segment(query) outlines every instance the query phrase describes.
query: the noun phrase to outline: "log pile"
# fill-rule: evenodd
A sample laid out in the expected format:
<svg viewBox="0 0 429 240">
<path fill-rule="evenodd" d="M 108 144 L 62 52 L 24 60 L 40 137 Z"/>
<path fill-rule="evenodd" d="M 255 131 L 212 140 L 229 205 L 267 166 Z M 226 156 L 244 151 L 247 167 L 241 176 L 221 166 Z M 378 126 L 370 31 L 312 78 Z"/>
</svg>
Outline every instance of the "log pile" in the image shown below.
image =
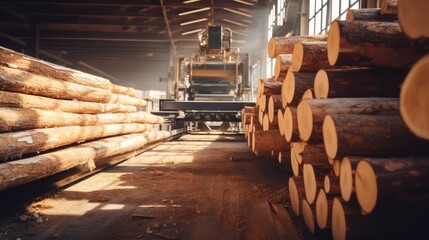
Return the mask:
<svg viewBox="0 0 429 240">
<path fill-rule="evenodd" d="M 170 136 L 169 132 L 157 131 L 153 124 L 163 124 L 163 118 L 137 109 L 147 106 L 146 101 L 137 97 L 135 89 L 112 84 L 109 80 L 40 60 L 0 47 L 0 191 L 4 190 L 46 177 L 82 165 L 92 171 L 97 161 L 105 158 L 117 156 L 143 149 L 148 143 L 165 140 Z"/>
<path fill-rule="evenodd" d="M 290 165 L 294 176 L 289 178 L 288 186 L 292 208 L 296 215 L 301 216 L 309 231 L 315 234 L 331 234 L 334 239 L 416 238 L 425 232 L 426 215 L 429 211 L 429 140 L 429 85 L 427 81 L 429 74 L 429 56 L 424 56 L 429 48 L 429 35 L 422 22 L 428 21 L 427 2 L 401 1 L 383 1 L 380 9 L 350 10 L 346 21 L 332 21 L 327 40 L 319 37 L 316 41 L 310 37 L 274 38 L 269 42 L 269 56 L 274 58 L 281 54 L 293 54 L 287 72 L 284 67 L 276 75 L 285 77 L 260 81 L 260 87 L 274 83 L 281 86 L 281 107 L 277 109 L 278 131 L 284 138 L 285 147 L 278 151 L 278 162 Z M 259 104 L 265 100 L 258 100 L 259 113 L 269 110 Z M 406 25 L 418 24 L 417 33 L 410 26 L 407 30 Z M 266 141 L 253 135 L 252 142 Z M 401 4 L 404 4 L 404 12 L 401 17 Z M 252 127 L 256 131 L 263 131 L 263 128 Z M 415 11 L 417 16 L 408 17 Z M 261 94 L 261 99 L 270 98 Z M 265 151 L 270 152 L 270 144 Z"/>
</svg>

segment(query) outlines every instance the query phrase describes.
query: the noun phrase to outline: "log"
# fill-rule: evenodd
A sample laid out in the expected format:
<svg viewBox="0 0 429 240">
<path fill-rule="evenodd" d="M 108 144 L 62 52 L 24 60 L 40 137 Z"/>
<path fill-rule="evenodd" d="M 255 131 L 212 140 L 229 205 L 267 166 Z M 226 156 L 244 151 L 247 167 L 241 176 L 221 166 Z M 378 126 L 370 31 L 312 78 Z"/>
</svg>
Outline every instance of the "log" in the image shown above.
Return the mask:
<svg viewBox="0 0 429 240">
<path fill-rule="evenodd" d="M 273 95 L 277 95 L 281 94 L 282 84 L 282 82 L 265 82 L 263 83 L 265 84 L 261 85 L 262 91 L 261 90 L 262 95 L 264 95 L 268 96 L 268 97 Z"/>
<path fill-rule="evenodd" d="M 93 162 L 99 159 L 124 153 L 143 148 L 149 142 L 147 139 L 154 139 L 157 141 L 165 139 L 170 136 L 170 132 L 160 131 L 154 132 L 132 134 L 104 139 L 86 143 L 49 153 L 43 154 L 28 158 L 0 164 L 0 190 L 4 190 L 49 176 L 62 171 L 84 164 L 93 165 Z"/>
<path fill-rule="evenodd" d="M 329 159 L 341 159 L 347 155 L 356 155 L 384 157 L 418 155 L 424 155 L 427 151 L 429 142 L 420 139 L 414 136 L 404 125 L 400 116 L 392 115 L 371 115 L 353 114 L 347 115 L 331 114 L 326 116 L 323 125 L 323 136 L 326 152 Z"/>
<path fill-rule="evenodd" d="M 352 9 L 348 10 L 346 17 L 346 20 L 353 21 L 374 21 L 389 22 L 393 22 L 398 21 L 398 16 L 393 14 L 388 14 L 382 15 L 380 9 L 378 8 L 364 8 L 360 9 Z"/>
<path fill-rule="evenodd" d="M 290 54 L 293 52 L 293 48 L 295 44 L 299 42 L 314 41 L 326 41 L 328 36 L 324 35 L 313 35 L 311 36 L 301 36 L 279 37 L 273 37 L 269 40 L 267 49 L 268 51 L 268 56 L 271 58 L 276 58 L 278 54 Z"/>
<path fill-rule="evenodd" d="M 400 0 L 398 8 L 398 14 L 399 22 L 403 31 L 413 42 L 415 46 L 426 51 L 429 50 L 429 31 L 425 23 L 429 22 L 429 15 L 428 13 L 429 5 L 428 1 L 410 0 Z"/>
<path fill-rule="evenodd" d="M 137 110 L 135 106 L 129 106 L 116 104 L 88 102 L 85 102 L 73 100 L 62 100 L 38 96 L 12 92 L 0 91 L 0 107 L 20 108 L 31 109 L 35 109 L 50 110 L 74 113 L 85 113 L 89 114 L 104 113 L 125 113 L 136 112 Z"/>
<path fill-rule="evenodd" d="M 302 100 L 313 99 L 314 97 L 314 95 L 312 89 L 307 89 L 304 93 L 301 99 Z"/>
<path fill-rule="evenodd" d="M 331 218 L 329 218 L 329 214 L 332 210 L 332 200 L 331 198 L 328 202 L 328 199 L 324 190 L 320 189 L 318 193 L 315 206 L 316 218 L 318 228 L 322 229 L 326 229 L 331 226 Z"/>
<path fill-rule="evenodd" d="M 337 159 L 333 160 L 332 160 L 328 158 L 328 160 L 332 165 L 332 171 L 334 175 L 334 176 L 339 177 L 340 175 L 340 167 L 341 161 Z"/>
<path fill-rule="evenodd" d="M 381 7 L 380 5 L 381 10 L 380 10 L 382 15 L 390 14 L 395 15 L 399 14 L 398 13 L 398 0 L 381 0 Z"/>
<path fill-rule="evenodd" d="M 310 164 L 317 167 L 322 166 L 327 166 L 328 164 L 327 158 L 323 144 L 309 144 L 305 142 L 293 142 L 295 143 L 291 143 L 291 151 L 294 151 L 293 155 L 296 159 L 299 164 L 303 163 L 308 164 Z"/>
<path fill-rule="evenodd" d="M 288 183 L 288 187 L 291 205 L 294 212 L 297 216 L 300 216 L 301 208 L 301 202 L 303 198 L 304 200 L 304 186 L 302 177 L 289 177 Z"/>
<path fill-rule="evenodd" d="M 282 109 L 278 109 L 277 114 L 277 120 L 279 131 L 282 136 L 284 136 L 284 116 L 283 111 Z"/>
<path fill-rule="evenodd" d="M 429 117 L 429 111 L 428 107 L 429 101 L 429 95 L 427 94 L 429 90 L 429 86 L 427 83 L 427 77 L 429 73 L 429 54 L 417 62 L 410 71 L 401 87 L 400 100 L 400 112 L 403 120 L 408 128 L 417 136 L 424 139 L 429 140 L 429 125 L 428 121 Z"/>
<path fill-rule="evenodd" d="M 299 134 L 302 141 L 308 141 L 316 143 L 322 141 L 322 131 L 323 121 L 327 113 L 328 114 L 358 114 L 381 115 L 397 115 L 399 102 L 397 98 L 334 98 L 330 99 L 315 99 L 302 101 L 298 104 L 297 111 L 297 118 Z"/>
<path fill-rule="evenodd" d="M 397 158 L 389 158 L 383 159 L 377 158 L 349 157 L 348 158 L 358 162 L 356 169 L 356 173 L 354 177 L 355 182 L 357 199 L 360 206 L 364 213 L 369 214 L 378 209 L 395 209 L 399 204 L 403 210 L 417 205 L 421 207 L 426 206 L 426 210 L 428 206 L 429 195 L 428 197 L 429 187 L 427 184 L 429 181 L 429 158 L 405 158 L 401 159 Z"/>
<path fill-rule="evenodd" d="M 414 50 L 410 42 L 400 28 L 399 23 L 387 22 L 351 21 L 340 21 L 336 20 L 331 23 L 328 35 L 328 60 L 331 65 L 340 66 L 378 67 L 408 68 L 416 62 L 422 55 Z"/>
<path fill-rule="evenodd" d="M 282 136 L 280 134 L 279 130 L 270 130 L 266 131 L 255 131 L 251 134 L 253 134 L 252 139 L 252 151 L 255 152 L 261 152 L 274 150 L 275 151 L 282 151 L 286 149 L 291 148 L 290 147 L 286 142 Z"/>
<path fill-rule="evenodd" d="M 296 72 L 316 72 L 321 69 L 332 68 L 328 61 L 327 56 L 327 42 L 299 42 L 295 44 L 292 56 L 292 70 Z"/>
<path fill-rule="evenodd" d="M 109 89 L 110 89 L 112 93 L 120 94 L 125 95 L 127 95 L 131 97 L 136 97 L 137 93 L 135 89 L 130 87 L 126 87 L 114 84 L 111 84 Z"/>
<path fill-rule="evenodd" d="M 282 96 L 280 95 L 271 95 L 268 100 L 268 105 L 267 109 L 268 117 L 270 123 L 273 123 L 274 120 L 276 115 L 277 111 L 282 108 L 282 104 L 281 99 L 282 101 Z"/>
<path fill-rule="evenodd" d="M 140 124 L 108 124 L 110 125 L 92 126 L 73 126 L 50 128 L 28 130 L 24 131 L 0 134 L 0 161 L 5 161 L 23 156 L 27 154 L 37 153 L 67 145 L 78 143 L 94 139 L 119 135 L 143 132 L 152 129 L 152 125 Z"/>
<path fill-rule="evenodd" d="M 298 162 L 296 156 L 293 154 L 296 154 L 294 150 L 293 151 L 293 146 L 291 142 L 290 159 L 290 163 L 293 175 L 296 176 L 300 176 L 300 172 L 302 172 L 302 170 L 303 164 Z"/>
<path fill-rule="evenodd" d="M 41 76 L 31 73 L 16 69 L 0 66 L 0 90 L 10 91 L 36 95 L 60 99 L 77 100 L 83 101 L 107 103 L 112 98 L 112 94 L 109 90 L 96 88 L 73 83 L 58 80 L 51 78 Z"/>
<path fill-rule="evenodd" d="M 310 206 L 310 205 L 306 199 L 302 199 L 301 203 L 302 209 L 302 216 L 307 227 L 310 232 L 310 233 L 314 234 L 316 231 L 317 227 L 315 223 L 315 217 L 316 219 L 315 211 L 315 207 L 314 205 Z"/>
<path fill-rule="evenodd" d="M 314 81 L 314 92 L 316 98 L 355 97 L 399 97 L 400 87 L 408 72 L 406 69 L 330 69 L 328 70 L 321 70 L 317 72 Z"/>
<path fill-rule="evenodd" d="M 292 64 L 292 54 L 278 54 L 276 58 L 274 70 L 274 79 L 279 82 L 283 82 L 285 78 L 287 72 L 289 68 Z"/>
<path fill-rule="evenodd" d="M 326 194 L 335 195 L 339 195 L 341 194 L 340 183 L 339 184 L 340 178 L 334 175 L 334 176 L 331 174 L 326 174 L 324 178 L 324 187 L 323 189 Z M 341 163 L 340 161 L 337 162 Z"/>
<path fill-rule="evenodd" d="M 313 204 L 314 200 L 315 202 L 316 194 L 318 189 L 323 188 L 323 180 L 325 173 L 330 171 L 330 168 L 324 168 L 326 169 L 318 168 L 318 169 L 317 175 L 314 169 L 312 164 L 305 164 L 304 162 L 303 167 L 303 177 L 305 193 L 305 198 L 308 202 L 309 204 Z"/>
<path fill-rule="evenodd" d="M 2 66 L 6 66 L 10 68 L 16 69 L 49 78 L 78 84 L 93 87 L 95 88 L 108 89 L 112 86 L 111 82 L 107 79 L 106 79 L 76 70 L 68 68 L 38 59 L 29 56 L 0 46 L 0 63 Z"/>
<path fill-rule="evenodd" d="M 345 202 L 349 202 L 352 198 L 352 194 L 355 193 L 355 187 L 353 179 L 354 179 L 356 166 L 360 160 L 360 159 L 351 158 L 347 157 L 345 157 L 341 160 L 340 167 L 340 174 L 339 178 L 340 184 L 340 189 L 342 198 Z M 353 199 L 355 199 L 355 196 L 353 196 Z"/>
<path fill-rule="evenodd" d="M 296 108 L 292 107 L 286 107 L 284 114 L 283 121 L 284 131 L 284 135 L 287 142 L 295 141 L 299 141 L 299 136 L 297 119 Z"/>
<path fill-rule="evenodd" d="M 97 125 L 121 123 L 143 123 L 162 124 L 164 120 L 162 117 L 156 116 L 145 112 L 125 113 L 115 113 L 93 114 L 84 114 L 66 113 L 54 111 L 32 109 L 6 108 L 0 108 L 0 132 L 4 132 L 21 130 L 39 128 L 45 128 L 65 126 L 78 126 Z"/>
<path fill-rule="evenodd" d="M 279 151 L 278 154 L 278 160 L 279 164 L 285 164 L 290 163 L 290 153 L 287 151 Z"/>
<path fill-rule="evenodd" d="M 263 94 L 260 98 L 259 107 L 260 112 L 267 112 L 268 110 L 268 105 L 269 97 L 271 96 Z"/>
<path fill-rule="evenodd" d="M 139 98 L 128 96 L 129 95 L 117 94 L 113 93 L 111 98 L 109 102 L 110 103 L 135 106 L 142 107 L 148 106 L 147 105 L 147 101 L 144 100 Z"/>
<path fill-rule="evenodd" d="M 258 84 L 257 91 L 258 89 L 258 95 L 256 96 L 261 97 L 263 95 L 264 91 L 264 85 L 267 84 L 277 82 L 273 79 L 275 78 L 266 78 L 264 79 L 259 79 Z"/>
<path fill-rule="evenodd" d="M 301 98 L 305 91 L 313 88 L 314 84 L 314 80 L 316 73 L 308 72 L 296 72 L 288 71 L 285 81 L 284 80 L 281 93 L 282 97 L 282 107 L 285 108 L 289 104 L 296 106 Z"/>
</svg>

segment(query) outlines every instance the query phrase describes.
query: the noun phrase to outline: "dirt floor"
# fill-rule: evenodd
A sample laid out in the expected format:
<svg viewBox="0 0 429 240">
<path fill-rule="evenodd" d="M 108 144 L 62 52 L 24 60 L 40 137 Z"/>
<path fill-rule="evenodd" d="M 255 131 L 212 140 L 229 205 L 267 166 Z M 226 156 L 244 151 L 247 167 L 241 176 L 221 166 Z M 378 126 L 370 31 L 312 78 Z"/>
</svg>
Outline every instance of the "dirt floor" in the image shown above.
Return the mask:
<svg viewBox="0 0 429 240">
<path fill-rule="evenodd" d="M 0 220 L 0 239 L 153 239 L 274 239 L 303 239 L 306 234 L 301 221 L 293 215 L 288 201 L 287 180 L 291 174 L 285 166 L 281 166 L 272 159 L 258 158 L 251 154 L 243 137 L 239 135 L 186 135 L 177 140 L 165 143 L 151 150 L 61 190 L 46 195 L 31 204 L 19 214 Z"/>
</svg>

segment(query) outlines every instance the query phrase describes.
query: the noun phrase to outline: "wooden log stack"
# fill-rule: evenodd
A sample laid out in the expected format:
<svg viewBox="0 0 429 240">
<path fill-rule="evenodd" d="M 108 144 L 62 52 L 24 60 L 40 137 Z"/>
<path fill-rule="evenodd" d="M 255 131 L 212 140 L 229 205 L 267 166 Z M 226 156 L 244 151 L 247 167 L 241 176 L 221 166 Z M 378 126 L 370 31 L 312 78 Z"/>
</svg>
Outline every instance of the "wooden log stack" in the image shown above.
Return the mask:
<svg viewBox="0 0 429 240">
<path fill-rule="evenodd" d="M 163 124 L 163 118 L 137 109 L 147 106 L 146 101 L 137 97 L 135 89 L 112 84 L 109 80 L 33 58 L 0 46 L 0 191 L 28 183 L 79 166 L 84 165 L 92 171 L 98 160 L 122 155 L 143 149 L 148 143 L 169 139 L 170 133 L 163 131 L 157 131 L 153 124 Z"/>
<path fill-rule="evenodd" d="M 280 54 L 292 54 L 291 62 L 287 70 L 281 68 L 276 86 L 281 86 L 281 107 L 277 109 L 278 127 L 285 140 L 287 147 L 278 155 L 279 162 L 290 164 L 294 176 L 290 177 L 288 184 L 291 204 L 294 212 L 302 217 L 310 232 L 317 234 L 329 232 L 334 239 L 369 239 L 388 238 L 397 239 L 416 238 L 425 233 L 426 216 L 429 211 L 429 151 L 429 85 L 427 80 L 429 65 L 429 55 L 425 55 L 429 49 L 429 32 L 424 23 L 429 21 L 429 9 L 426 1 L 382 0 L 381 9 L 370 9 L 350 10 L 346 21 L 332 21 L 327 39 L 306 37 L 274 38 L 269 42 L 269 56 L 274 58 Z"/>
</svg>

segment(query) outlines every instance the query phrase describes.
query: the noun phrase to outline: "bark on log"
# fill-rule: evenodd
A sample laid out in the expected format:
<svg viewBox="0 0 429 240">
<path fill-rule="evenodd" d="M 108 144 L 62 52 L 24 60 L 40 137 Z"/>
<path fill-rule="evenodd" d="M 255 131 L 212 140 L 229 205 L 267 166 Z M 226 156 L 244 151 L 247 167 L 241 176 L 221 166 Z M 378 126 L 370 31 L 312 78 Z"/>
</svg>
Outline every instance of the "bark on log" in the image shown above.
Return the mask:
<svg viewBox="0 0 429 240">
<path fill-rule="evenodd" d="M 0 161 L 5 161 L 21 157 L 30 154 L 37 153 L 63 146 L 95 139 L 119 135 L 135 133 L 140 133 L 152 129 L 152 125 L 140 124 L 108 124 L 110 125 L 92 126 L 73 126 L 52 128 L 36 129 L 18 132 L 0 134 Z"/>
<path fill-rule="evenodd" d="M 299 135 L 297 119 L 296 108 L 292 107 L 286 107 L 284 114 L 283 124 L 284 128 L 284 135 L 287 142 L 296 141 L 300 140 L 299 139 Z"/>
<path fill-rule="evenodd" d="M 282 82 L 265 82 L 263 83 L 265 84 L 261 85 L 262 89 L 262 95 L 270 96 L 273 95 L 277 95 L 281 94 L 282 84 Z"/>
<path fill-rule="evenodd" d="M 407 127 L 417 136 L 424 139 L 429 140 L 429 93 L 429 85 L 426 77 L 429 75 L 429 54 L 415 64 L 407 76 L 401 88 L 400 99 L 400 113 Z"/>
<path fill-rule="evenodd" d="M 328 114 L 357 114 L 380 115 L 397 115 L 399 108 L 398 109 L 399 102 L 397 98 L 343 98 L 339 99 L 334 98 L 330 99 L 316 99 L 301 101 L 297 108 L 297 118 L 299 134 L 302 141 L 318 142 L 322 142 L 322 129 L 323 121 L 327 113 Z"/>
<path fill-rule="evenodd" d="M 57 79 L 63 81 L 79 84 L 96 88 L 106 89 L 110 89 L 112 84 L 109 80 L 96 76 L 72 69 L 51 63 L 25 55 L 3 47 L 0 47 L 0 64 L 7 67 L 17 69 L 28 72 L 38 75 L 53 79 Z"/>
<path fill-rule="evenodd" d="M 269 122 L 272 123 L 274 121 L 277 111 L 282 108 L 282 101 L 281 103 L 282 98 L 281 95 L 271 95 L 268 100 L 268 106 L 267 110 Z"/>
<path fill-rule="evenodd" d="M 277 82 L 273 79 L 275 78 L 267 78 L 263 79 L 259 79 L 258 84 L 258 88 L 257 86 L 258 95 L 257 93 L 258 98 L 262 96 L 264 92 L 264 86 L 267 82 L 267 84 Z"/>
<path fill-rule="evenodd" d="M 148 106 L 147 105 L 147 101 L 144 100 L 139 98 L 133 97 L 127 95 L 119 94 L 112 93 L 112 96 L 109 102 L 110 103 L 135 106 L 142 107 Z"/>
<path fill-rule="evenodd" d="M 269 150 L 280 151 L 284 150 L 286 148 L 290 148 L 289 146 L 281 135 L 280 136 L 279 130 L 270 130 L 268 131 L 255 131 L 251 134 L 253 134 L 252 139 L 252 151 L 255 152 L 261 152 Z"/>
<path fill-rule="evenodd" d="M 429 29 L 425 23 L 429 22 L 429 1 L 409 0 L 399 0 L 398 14 L 399 22 L 404 33 L 412 40 L 416 47 L 425 49 L 426 51 L 429 50 Z"/>
<path fill-rule="evenodd" d="M 327 54 L 327 42 L 300 42 L 295 44 L 292 56 L 292 70 L 296 72 L 300 71 L 303 72 L 315 72 L 321 69 L 332 68 L 328 61 Z"/>
<path fill-rule="evenodd" d="M 361 115 L 353 114 L 347 115 L 331 114 L 326 116 L 323 125 L 323 137 L 327 156 L 331 159 L 341 159 L 347 155 L 353 155 L 374 156 L 383 157 L 419 155 L 427 154 L 427 150 L 429 146 L 429 142 L 420 139 L 414 136 L 404 125 L 400 116 L 390 115 Z"/>
<path fill-rule="evenodd" d="M 293 48 L 295 44 L 299 42 L 314 41 L 327 41 L 327 36 L 325 35 L 315 35 L 311 36 L 302 36 L 280 37 L 272 37 L 268 43 L 268 56 L 271 58 L 276 58 L 278 54 L 290 54 L 293 52 Z"/>
<path fill-rule="evenodd" d="M 274 71 L 274 79 L 279 82 L 283 82 L 285 78 L 286 74 L 288 70 L 292 64 L 292 54 L 278 54 L 276 58 L 275 66 Z"/>
<path fill-rule="evenodd" d="M 78 100 L 83 101 L 108 103 L 113 94 L 109 90 L 96 88 L 68 82 L 58 80 L 51 78 L 41 76 L 31 73 L 16 69 L 0 66 L 0 90 L 10 91 L 36 95 L 60 99 Z"/>
<path fill-rule="evenodd" d="M 413 48 L 410 42 L 400 28 L 399 23 L 383 22 L 353 21 L 342 21 L 335 20 L 331 24 L 328 36 L 328 60 L 331 65 L 342 66 L 378 67 L 408 68 L 416 62 L 422 55 L 422 53 L 416 52 Z"/>
<path fill-rule="evenodd" d="M 381 7 L 380 5 L 381 10 L 381 14 L 385 15 L 388 14 L 397 15 L 398 13 L 398 0 L 382 0 L 381 3 Z"/>
<path fill-rule="evenodd" d="M 324 180 L 324 191 L 326 194 L 335 195 L 340 195 L 341 193 L 340 185 L 339 181 L 340 181 L 339 177 L 335 176 L 331 174 L 326 174 Z"/>
<path fill-rule="evenodd" d="M 285 109 L 289 103 L 293 106 L 296 106 L 306 90 L 313 88 L 314 84 L 314 80 L 316 73 L 304 72 L 296 72 L 288 71 L 285 81 L 283 82 L 281 94 L 282 96 L 282 105 Z"/>
<path fill-rule="evenodd" d="M 89 114 L 104 113 L 127 113 L 136 112 L 137 110 L 135 106 L 129 106 L 116 104 L 75 101 L 76 100 L 62 100 L 38 96 L 12 92 L 0 91 L 0 107 L 20 108 L 31 109 L 52 110 L 73 113 L 85 113 Z"/>
<path fill-rule="evenodd" d="M 16 186 L 40 179 L 71 168 L 83 164 L 93 165 L 93 162 L 101 158 L 112 156 L 143 148 L 149 141 L 146 139 L 155 139 L 155 141 L 166 139 L 170 136 L 170 132 L 160 131 L 137 134 L 132 134 L 104 139 L 90 142 L 76 146 L 49 153 L 44 154 L 24 159 L 0 164 L 0 190 L 4 190 Z"/>
<path fill-rule="evenodd" d="M 312 166 L 327 166 L 328 164 L 327 158 L 323 144 L 310 144 L 303 142 L 294 142 L 296 143 L 291 143 L 291 151 L 294 151 L 292 155 L 296 159 L 298 163 L 302 164 L 302 163 L 314 165 Z"/>
<path fill-rule="evenodd" d="M 145 112 L 125 113 L 86 114 L 78 114 L 44 110 L 11 108 L 0 108 L 0 132 L 4 132 L 38 128 L 44 128 L 64 126 L 80 126 L 97 125 L 121 123 L 141 123 L 162 124 L 164 120 L 162 117 L 156 116 Z"/>
<path fill-rule="evenodd" d="M 405 69 L 332 69 L 330 70 L 321 70 L 317 72 L 314 81 L 314 92 L 316 98 L 355 97 L 399 97 L 400 85 L 404 80 L 408 71 Z"/>
<path fill-rule="evenodd" d="M 417 158 L 389 159 L 354 157 L 348 157 L 348 159 L 353 159 L 358 162 L 354 178 L 356 189 L 356 193 L 358 202 L 363 211 L 368 214 L 377 209 L 393 209 L 400 204 L 403 209 L 412 206 L 418 205 L 422 206 L 422 203 L 428 206 L 429 195 L 428 197 L 429 187 L 427 184 L 429 181 L 429 158 Z"/>
<path fill-rule="evenodd" d="M 302 177 L 290 177 L 288 181 L 288 187 L 290 198 L 291 205 L 293 210 L 297 216 L 300 216 L 301 210 L 301 202 L 303 198 L 304 200 L 304 185 Z"/>
<path fill-rule="evenodd" d="M 389 22 L 393 22 L 398 21 L 398 16 L 393 14 L 382 15 L 380 9 L 378 8 L 364 8 L 362 9 L 352 9 L 348 10 L 346 17 L 346 20 L 353 21 L 372 21 Z"/>
</svg>

